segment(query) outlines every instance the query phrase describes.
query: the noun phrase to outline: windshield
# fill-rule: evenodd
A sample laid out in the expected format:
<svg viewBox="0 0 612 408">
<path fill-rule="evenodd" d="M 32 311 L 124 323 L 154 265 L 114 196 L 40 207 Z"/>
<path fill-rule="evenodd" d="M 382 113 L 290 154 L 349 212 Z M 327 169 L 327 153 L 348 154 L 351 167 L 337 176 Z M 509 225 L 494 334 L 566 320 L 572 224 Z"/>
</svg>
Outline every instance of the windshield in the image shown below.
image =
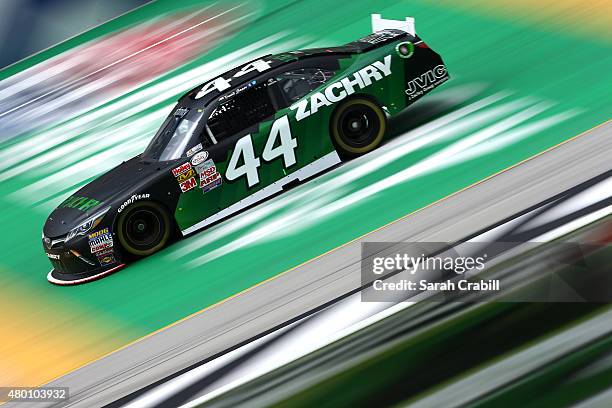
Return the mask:
<svg viewBox="0 0 612 408">
<path fill-rule="evenodd" d="M 187 151 L 198 144 L 204 142 L 195 131 L 202 117 L 203 113 L 201 109 L 178 108 L 164 122 L 159 130 L 144 152 L 142 157 L 146 159 L 161 161 L 168 161 L 177 159 L 186 156 Z"/>
</svg>

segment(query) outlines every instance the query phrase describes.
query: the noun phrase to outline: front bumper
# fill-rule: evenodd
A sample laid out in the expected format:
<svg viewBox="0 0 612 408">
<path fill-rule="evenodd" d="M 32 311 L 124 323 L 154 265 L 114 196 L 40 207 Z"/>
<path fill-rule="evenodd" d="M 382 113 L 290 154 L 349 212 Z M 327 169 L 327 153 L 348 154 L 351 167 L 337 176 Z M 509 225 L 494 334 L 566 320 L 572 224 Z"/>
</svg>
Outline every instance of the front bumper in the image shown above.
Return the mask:
<svg viewBox="0 0 612 408">
<path fill-rule="evenodd" d="M 89 282 L 100 278 L 110 274 L 125 266 L 118 257 L 113 247 L 108 248 L 101 252 L 92 252 L 89 241 L 87 237 L 76 237 L 67 242 L 61 239 L 50 240 L 43 237 L 43 246 L 53 268 L 47 275 L 47 280 L 53 284 L 62 285 L 74 285 Z"/>
<path fill-rule="evenodd" d="M 53 269 L 47 274 L 47 279 L 50 283 L 63 286 L 72 285 L 76 285 L 85 283 L 93 281 L 101 278 L 117 271 L 125 266 L 125 264 L 118 264 L 118 265 L 106 270 L 104 270 L 97 272 L 93 272 L 82 275 L 68 274 L 62 273 L 56 270 L 57 269 Z"/>
</svg>

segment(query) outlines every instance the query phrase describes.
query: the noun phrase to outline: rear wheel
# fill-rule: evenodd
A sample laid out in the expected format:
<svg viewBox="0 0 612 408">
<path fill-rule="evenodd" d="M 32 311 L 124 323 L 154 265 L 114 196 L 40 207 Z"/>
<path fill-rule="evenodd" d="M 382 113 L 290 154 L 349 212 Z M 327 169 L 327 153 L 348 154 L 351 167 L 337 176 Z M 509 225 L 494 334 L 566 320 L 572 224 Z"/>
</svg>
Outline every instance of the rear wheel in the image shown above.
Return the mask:
<svg viewBox="0 0 612 408">
<path fill-rule="evenodd" d="M 386 118 L 382 108 L 372 101 L 365 98 L 357 97 L 345 101 L 337 108 L 332 117 L 331 124 L 331 133 L 333 141 L 341 156 L 346 157 L 356 157 L 369 152 L 376 148 L 382 141 L 386 128 Z"/>
<path fill-rule="evenodd" d="M 117 235 L 120 243 L 125 251 L 132 255 L 139 256 L 146 256 L 155 253 L 167 244 L 171 236 L 172 224 L 166 210 L 159 204 L 152 202 L 145 202 L 141 201 L 133 204 L 126 209 L 119 217 L 117 225 Z"/>
</svg>

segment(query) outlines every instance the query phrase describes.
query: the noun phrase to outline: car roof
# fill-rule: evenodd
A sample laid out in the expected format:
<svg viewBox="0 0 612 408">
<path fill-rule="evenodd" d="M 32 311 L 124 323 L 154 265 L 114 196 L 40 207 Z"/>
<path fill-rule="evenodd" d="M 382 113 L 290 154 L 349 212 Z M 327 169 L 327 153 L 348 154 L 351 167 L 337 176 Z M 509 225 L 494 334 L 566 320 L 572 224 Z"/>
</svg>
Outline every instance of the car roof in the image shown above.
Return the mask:
<svg viewBox="0 0 612 408">
<path fill-rule="evenodd" d="M 270 71 L 284 65 L 314 57 L 336 57 L 344 55 L 358 54 L 363 53 L 388 43 L 404 37 L 409 37 L 407 33 L 400 30 L 384 30 L 364 37 L 341 46 L 316 48 L 306 49 L 266 55 L 247 62 L 211 79 L 205 83 L 197 86 L 182 96 L 180 100 L 188 99 L 188 105 L 192 105 L 195 101 L 195 97 L 205 84 L 209 84 L 219 78 L 232 78 L 231 87 L 222 92 L 215 90 L 198 99 L 196 104 L 201 107 L 204 107 L 226 92 L 230 92 L 252 81 L 263 73 L 257 70 L 252 70 L 243 74 L 238 77 L 234 77 L 235 74 L 256 61 L 263 60 L 269 64 L 270 68 L 263 72 Z"/>
</svg>

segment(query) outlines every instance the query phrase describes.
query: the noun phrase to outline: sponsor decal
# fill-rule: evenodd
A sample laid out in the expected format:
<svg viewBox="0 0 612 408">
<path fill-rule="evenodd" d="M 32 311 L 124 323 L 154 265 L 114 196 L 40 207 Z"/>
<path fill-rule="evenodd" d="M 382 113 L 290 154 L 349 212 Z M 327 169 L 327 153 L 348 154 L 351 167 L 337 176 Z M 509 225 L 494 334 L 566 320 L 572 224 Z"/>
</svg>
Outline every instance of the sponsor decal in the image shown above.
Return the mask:
<svg viewBox="0 0 612 408">
<path fill-rule="evenodd" d="M 186 162 L 175 168 L 171 170 L 174 177 L 177 177 L 178 175 L 183 173 L 187 171 L 192 168 L 191 164 L 188 162 Z"/>
<path fill-rule="evenodd" d="M 71 196 L 59 205 L 59 207 L 76 209 L 84 212 L 94 207 L 98 206 L 101 202 L 97 200 L 88 198 L 87 197 Z"/>
<path fill-rule="evenodd" d="M 196 170 L 199 175 L 201 175 L 208 170 L 209 174 L 207 175 L 210 175 L 210 169 L 215 169 L 211 172 L 216 172 L 216 166 L 213 160 L 209 159 L 204 162 L 196 167 Z"/>
<path fill-rule="evenodd" d="M 60 255 L 58 254 L 54 254 L 46 253 L 47 257 L 51 259 L 58 260 L 60 259 Z"/>
<path fill-rule="evenodd" d="M 103 229 L 95 232 L 88 235 L 90 249 L 93 254 L 105 252 L 112 250 L 113 244 L 113 240 L 112 235 L 107 227 Z"/>
<path fill-rule="evenodd" d="M 202 150 L 203 147 L 201 143 L 199 143 L 191 148 L 186 152 L 186 156 L 189 157 Z M 198 111 L 200 111 L 199 109 Z"/>
<path fill-rule="evenodd" d="M 98 231 L 88 234 L 89 241 L 90 240 L 91 240 L 104 234 L 108 234 L 109 233 L 109 229 L 107 228 L 105 228 Z"/>
<path fill-rule="evenodd" d="M 448 79 L 448 74 L 444 65 L 439 65 L 431 69 L 411 80 L 407 84 L 407 88 L 405 92 L 410 100 L 422 95 Z"/>
<path fill-rule="evenodd" d="M 96 253 L 96 256 L 101 266 L 107 266 L 116 263 L 116 259 L 115 258 L 114 253 L 111 249 L 102 252 Z"/>
<path fill-rule="evenodd" d="M 150 196 L 150 194 L 134 194 L 123 203 L 118 209 L 118 213 L 121 213 L 125 208 L 126 207 L 136 201 L 142 199 L 148 199 Z"/>
<path fill-rule="evenodd" d="M 186 192 L 196 187 L 197 186 L 197 182 L 195 178 L 196 177 L 193 177 L 179 184 L 179 185 L 182 192 Z"/>
<path fill-rule="evenodd" d="M 414 51 L 414 44 L 408 41 L 397 44 L 397 45 L 395 49 L 399 57 L 405 59 L 409 58 L 413 55 Z"/>
<path fill-rule="evenodd" d="M 205 178 L 206 179 L 201 179 L 200 184 L 200 188 L 202 189 L 203 193 L 205 193 L 221 185 L 222 183 L 222 179 L 220 173 L 219 174 L 218 172 L 213 175 Z"/>
<path fill-rule="evenodd" d="M 218 172 L 214 163 L 212 160 L 207 160 L 203 165 L 199 173 L 200 177 L 200 187 L 204 193 L 205 193 L 221 185 L 222 183 L 222 178 L 220 173 Z"/>
<path fill-rule="evenodd" d="M 194 155 L 191 160 L 191 165 L 193 166 L 197 166 L 203 162 L 207 160 L 208 156 L 208 152 L 206 151 L 202 151 L 204 152 L 200 152 Z"/>
<path fill-rule="evenodd" d="M 183 173 L 178 175 L 176 178 L 179 183 L 179 184 L 185 181 L 190 178 L 195 177 L 196 173 L 194 169 L 192 168 L 190 168 L 190 169 Z"/>
<path fill-rule="evenodd" d="M 338 81 L 331 84 L 322 92 L 318 92 L 314 94 L 308 99 L 303 99 L 299 101 L 294 105 L 289 108 L 296 111 L 296 121 L 300 121 L 317 112 L 320 107 L 329 106 L 344 99 L 348 96 L 370 85 L 374 82 L 378 81 L 391 74 L 391 55 L 387 55 L 380 61 L 376 61 L 349 76 L 343 78 Z"/>
<path fill-rule="evenodd" d="M 187 162 L 173 169 L 172 168 L 172 173 L 176 178 L 180 188 L 182 192 L 186 192 L 192 189 L 197 186 L 197 182 L 195 178 L 196 173 L 192 166 L 190 162 Z"/>
</svg>

